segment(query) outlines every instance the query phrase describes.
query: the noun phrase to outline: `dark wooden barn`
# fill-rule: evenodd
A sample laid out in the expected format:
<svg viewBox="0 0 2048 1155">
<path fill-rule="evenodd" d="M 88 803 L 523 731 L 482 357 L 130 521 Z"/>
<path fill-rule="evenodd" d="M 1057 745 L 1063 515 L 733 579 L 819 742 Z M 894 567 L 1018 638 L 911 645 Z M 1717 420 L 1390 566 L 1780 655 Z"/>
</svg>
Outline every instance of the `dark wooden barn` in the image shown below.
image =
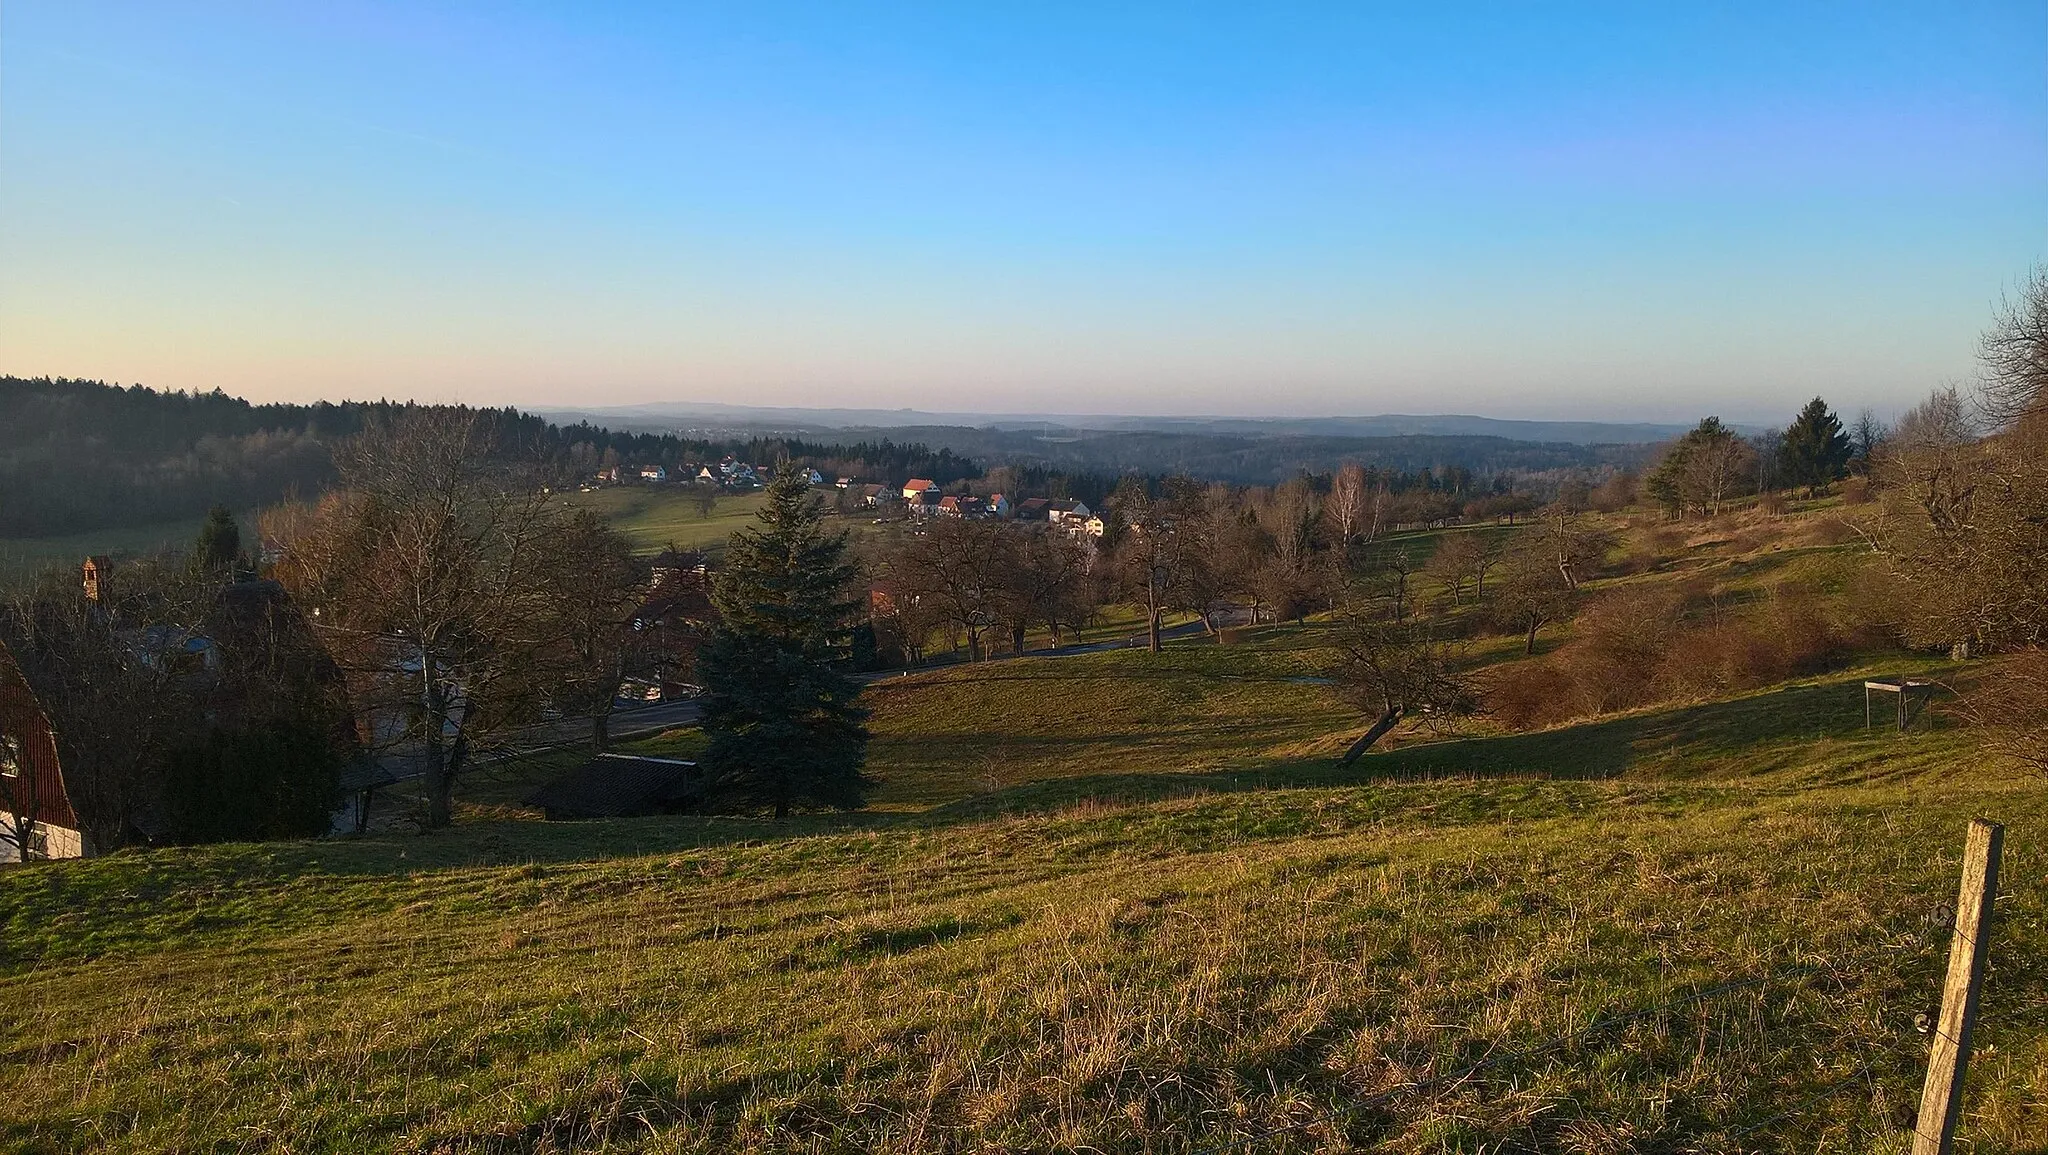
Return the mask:
<svg viewBox="0 0 2048 1155">
<path fill-rule="evenodd" d="M 526 803 L 542 810 L 549 820 L 609 818 L 675 813 L 692 809 L 702 795 L 703 779 L 696 763 L 683 760 L 604 753 L 569 771 L 529 795 Z"/>
</svg>

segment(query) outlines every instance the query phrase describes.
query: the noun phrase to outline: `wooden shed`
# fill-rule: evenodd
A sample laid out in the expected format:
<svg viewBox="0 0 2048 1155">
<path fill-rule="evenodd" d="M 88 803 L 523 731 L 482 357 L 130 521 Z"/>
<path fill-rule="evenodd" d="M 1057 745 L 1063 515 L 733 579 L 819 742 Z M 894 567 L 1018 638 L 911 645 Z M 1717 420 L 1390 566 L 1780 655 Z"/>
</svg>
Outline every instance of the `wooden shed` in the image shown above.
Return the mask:
<svg viewBox="0 0 2048 1155">
<path fill-rule="evenodd" d="M 703 793 L 703 779 L 695 761 L 604 753 L 569 771 L 527 796 L 527 804 L 541 809 L 549 820 L 565 820 L 641 816 L 688 811 L 694 807 Z"/>
</svg>

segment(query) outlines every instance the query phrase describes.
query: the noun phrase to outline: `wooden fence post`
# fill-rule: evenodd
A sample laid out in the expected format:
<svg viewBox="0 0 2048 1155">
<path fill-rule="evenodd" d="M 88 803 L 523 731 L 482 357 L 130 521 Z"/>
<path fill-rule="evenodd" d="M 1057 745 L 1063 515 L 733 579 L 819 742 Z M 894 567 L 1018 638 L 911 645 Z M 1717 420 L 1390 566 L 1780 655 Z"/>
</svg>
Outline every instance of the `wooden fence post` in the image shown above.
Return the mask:
<svg viewBox="0 0 2048 1155">
<path fill-rule="evenodd" d="M 2002 843 L 2003 826 L 1980 818 L 1972 820 L 1967 837 L 1947 975 L 1915 1132 L 1913 1155 L 1949 1155 L 1962 1103 L 1965 1077 L 1989 937 Z"/>
</svg>

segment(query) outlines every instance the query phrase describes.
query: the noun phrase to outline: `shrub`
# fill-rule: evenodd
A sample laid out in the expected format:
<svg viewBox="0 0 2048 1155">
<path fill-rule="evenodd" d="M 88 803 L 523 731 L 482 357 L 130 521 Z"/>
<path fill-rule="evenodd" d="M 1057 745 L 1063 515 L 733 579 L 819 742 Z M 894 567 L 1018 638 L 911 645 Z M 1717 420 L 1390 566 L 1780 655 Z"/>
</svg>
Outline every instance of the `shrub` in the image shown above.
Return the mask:
<svg viewBox="0 0 2048 1155">
<path fill-rule="evenodd" d="M 1575 688 L 1563 679 L 1553 660 L 1541 659 L 1502 667 L 1493 672 L 1484 693 L 1487 712 L 1502 725 L 1515 730 L 1533 729 L 1565 721 L 1577 714 Z"/>
<path fill-rule="evenodd" d="M 1526 728 L 1681 699 L 1717 696 L 1831 668 L 1865 642 L 1883 636 L 1803 587 L 1783 586 L 1745 613 L 1722 611 L 1694 618 L 1709 600 L 1706 588 L 1694 585 L 1616 591 L 1592 605 L 1577 618 L 1573 639 L 1541 661 L 1520 663 L 1501 672 L 1489 688 L 1488 709 L 1504 726 Z"/>
<path fill-rule="evenodd" d="M 2048 652 L 2031 647 L 2000 663 L 1964 695 L 1963 712 L 1984 727 L 1987 734 L 1986 746 L 2037 774 L 2048 774 Z"/>
</svg>

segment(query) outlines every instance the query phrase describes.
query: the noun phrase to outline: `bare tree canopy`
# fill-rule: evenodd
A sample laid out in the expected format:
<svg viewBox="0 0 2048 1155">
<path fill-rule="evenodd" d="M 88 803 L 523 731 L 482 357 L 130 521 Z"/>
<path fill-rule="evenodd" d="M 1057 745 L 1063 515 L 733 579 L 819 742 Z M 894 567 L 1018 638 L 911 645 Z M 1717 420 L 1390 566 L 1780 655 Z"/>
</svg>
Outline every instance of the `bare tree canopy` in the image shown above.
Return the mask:
<svg viewBox="0 0 2048 1155">
<path fill-rule="evenodd" d="M 551 649 L 563 636 L 561 596 L 583 579 L 555 572 L 583 562 L 558 548 L 560 535 L 573 530 L 530 473 L 507 463 L 510 447 L 483 413 L 418 408 L 372 423 L 337 455 L 345 487 L 312 506 L 279 511 L 267 524 L 283 552 L 276 573 L 312 611 L 323 640 L 348 673 L 361 731 L 377 756 L 400 760 L 425 779 L 428 826 L 444 826 L 451 820 L 453 783 L 469 761 L 491 740 L 537 718 L 540 705 L 554 687 Z"/>
<path fill-rule="evenodd" d="M 2036 267 L 2014 292 L 2004 298 L 1994 322 L 1981 339 L 1980 352 L 1984 372 L 1980 404 L 1997 427 L 2009 427 L 2028 417 L 2048 414 L 2048 267 Z"/>
<path fill-rule="evenodd" d="M 1388 619 L 1376 606 L 1353 601 L 1346 609 L 1335 639 L 1343 657 L 1332 673 L 1342 695 L 1373 721 L 1365 734 L 1351 744 L 1341 760 L 1346 766 L 1354 762 L 1404 719 L 1415 718 L 1431 729 L 1444 730 L 1478 709 L 1478 695 L 1461 670 L 1451 645 L 1433 636 L 1427 622 L 1399 622 Z"/>
</svg>

